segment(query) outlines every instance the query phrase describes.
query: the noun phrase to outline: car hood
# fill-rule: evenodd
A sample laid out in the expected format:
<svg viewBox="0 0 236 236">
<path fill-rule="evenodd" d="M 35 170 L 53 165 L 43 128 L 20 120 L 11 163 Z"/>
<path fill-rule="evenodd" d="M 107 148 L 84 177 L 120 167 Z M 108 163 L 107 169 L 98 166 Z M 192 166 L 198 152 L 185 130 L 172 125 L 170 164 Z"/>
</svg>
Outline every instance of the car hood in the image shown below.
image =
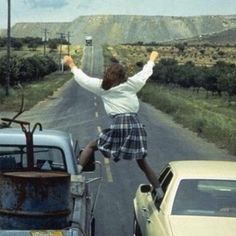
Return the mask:
<svg viewBox="0 0 236 236">
<path fill-rule="evenodd" d="M 218 217 L 186 216 L 170 216 L 170 224 L 173 235 L 174 236 L 223 236 L 235 236 L 236 232 L 236 218 L 230 217 Z"/>
</svg>

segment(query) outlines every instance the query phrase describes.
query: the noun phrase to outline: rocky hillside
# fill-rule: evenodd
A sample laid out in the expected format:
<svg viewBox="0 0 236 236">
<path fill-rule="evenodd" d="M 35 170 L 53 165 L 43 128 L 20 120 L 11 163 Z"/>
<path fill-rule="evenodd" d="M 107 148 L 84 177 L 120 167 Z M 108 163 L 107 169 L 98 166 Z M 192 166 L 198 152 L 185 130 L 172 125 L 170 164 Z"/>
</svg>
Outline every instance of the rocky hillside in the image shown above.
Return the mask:
<svg viewBox="0 0 236 236">
<path fill-rule="evenodd" d="M 127 43 L 132 43 L 140 41 L 147 43 L 152 42 L 156 42 L 171 41 L 175 39 L 191 38 L 197 36 L 222 32 L 236 27 L 236 15 L 230 16 L 207 16 L 185 17 L 157 16 L 137 16 L 115 15 L 109 15 L 105 16 L 81 16 L 75 19 L 74 21 L 65 23 L 18 23 L 12 27 L 12 35 L 16 37 L 34 36 L 42 37 L 42 32 L 45 27 L 50 33 L 50 38 L 58 37 L 58 33 L 64 32 L 65 33 L 70 32 L 72 36 L 70 41 L 75 44 L 78 43 L 83 43 L 86 35 L 90 35 L 94 37 L 94 42 L 99 44 L 110 43 L 108 44 Z"/>
<path fill-rule="evenodd" d="M 203 35 L 200 37 L 195 37 L 192 39 L 188 40 L 188 43 L 196 43 L 209 44 L 226 45 L 236 45 L 236 28 L 234 28 L 232 29 L 226 30 L 222 32 L 205 35 Z"/>
</svg>

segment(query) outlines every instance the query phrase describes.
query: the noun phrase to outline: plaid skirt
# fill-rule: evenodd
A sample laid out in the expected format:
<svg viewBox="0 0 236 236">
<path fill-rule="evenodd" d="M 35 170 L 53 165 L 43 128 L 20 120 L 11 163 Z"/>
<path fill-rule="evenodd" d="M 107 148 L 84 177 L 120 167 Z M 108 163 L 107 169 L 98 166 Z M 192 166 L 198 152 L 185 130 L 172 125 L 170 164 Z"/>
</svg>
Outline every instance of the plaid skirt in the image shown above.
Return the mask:
<svg viewBox="0 0 236 236">
<path fill-rule="evenodd" d="M 146 157 L 147 153 L 147 135 L 143 125 L 140 122 L 136 113 L 125 113 L 123 114 L 119 114 L 112 117 L 112 123 L 109 129 L 103 130 L 98 139 L 97 142 L 98 149 L 101 151 L 104 156 L 108 158 L 112 158 L 116 162 L 121 159 L 125 159 L 129 160 L 134 159 L 141 159 Z"/>
</svg>

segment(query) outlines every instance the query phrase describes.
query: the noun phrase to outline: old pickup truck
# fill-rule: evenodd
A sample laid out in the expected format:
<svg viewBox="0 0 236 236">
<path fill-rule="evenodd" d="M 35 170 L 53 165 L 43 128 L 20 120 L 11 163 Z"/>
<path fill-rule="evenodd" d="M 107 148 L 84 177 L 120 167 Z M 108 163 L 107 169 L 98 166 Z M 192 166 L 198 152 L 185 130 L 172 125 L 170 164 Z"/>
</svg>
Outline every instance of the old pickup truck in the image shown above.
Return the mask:
<svg viewBox="0 0 236 236">
<path fill-rule="evenodd" d="M 39 123 L 35 124 L 31 130 L 30 123 L 13 119 L 3 119 L 3 121 L 16 124 L 16 128 L 0 128 L 0 235 L 3 236 L 39 236 L 43 235 L 58 236 L 94 236 L 95 226 L 94 211 L 101 184 L 102 176 L 102 169 L 98 162 L 93 161 L 92 168 L 88 167 L 87 171 L 94 171 L 96 164 L 99 168 L 91 174 L 87 174 L 79 175 L 77 169 L 77 160 L 78 146 L 73 140 L 72 136 L 68 133 L 54 130 L 44 130 Z M 95 189 L 90 189 L 92 184 Z"/>
</svg>

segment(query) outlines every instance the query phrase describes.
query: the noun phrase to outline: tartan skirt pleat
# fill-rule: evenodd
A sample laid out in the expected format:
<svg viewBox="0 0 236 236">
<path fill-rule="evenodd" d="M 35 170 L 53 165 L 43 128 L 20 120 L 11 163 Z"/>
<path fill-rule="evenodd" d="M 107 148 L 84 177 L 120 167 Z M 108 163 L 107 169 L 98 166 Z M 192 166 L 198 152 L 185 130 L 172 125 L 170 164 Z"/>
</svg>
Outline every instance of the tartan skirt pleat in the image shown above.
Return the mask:
<svg viewBox="0 0 236 236">
<path fill-rule="evenodd" d="M 109 128 L 102 131 L 98 138 L 97 143 L 98 149 L 102 152 L 104 156 L 108 158 L 112 158 L 116 162 L 121 159 L 125 159 L 129 160 L 134 159 L 141 159 L 146 157 L 147 153 L 147 135 L 145 130 L 143 124 L 141 124 L 136 113 L 126 113 L 124 114 L 119 114 L 112 117 L 112 123 Z"/>
</svg>

